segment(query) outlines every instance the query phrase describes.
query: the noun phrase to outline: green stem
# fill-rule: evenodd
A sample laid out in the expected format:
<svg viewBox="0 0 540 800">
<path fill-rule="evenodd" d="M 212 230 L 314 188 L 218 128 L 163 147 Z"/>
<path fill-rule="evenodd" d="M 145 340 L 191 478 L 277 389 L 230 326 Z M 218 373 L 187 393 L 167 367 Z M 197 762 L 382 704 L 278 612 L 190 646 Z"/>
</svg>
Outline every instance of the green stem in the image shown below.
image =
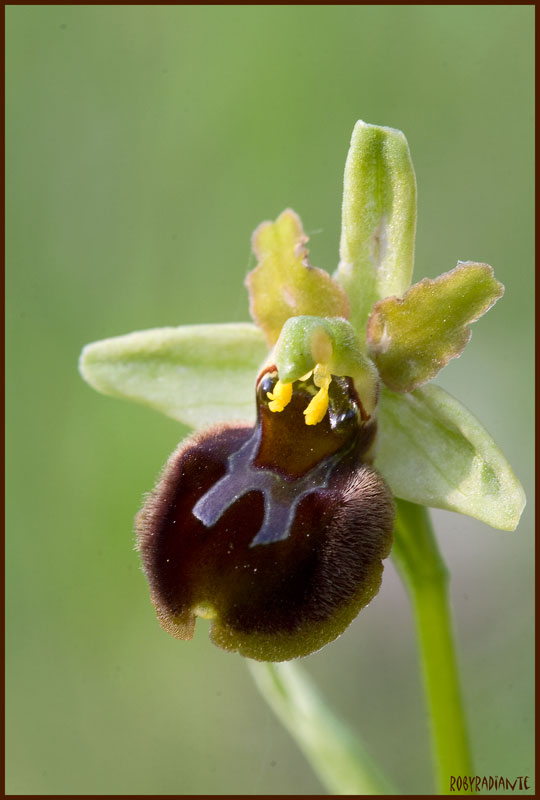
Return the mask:
<svg viewBox="0 0 540 800">
<path fill-rule="evenodd" d="M 395 789 L 373 761 L 360 738 L 330 710 L 304 671 L 297 663 L 289 662 L 276 664 L 247 661 L 249 667 L 258 689 L 300 747 L 316 773 L 331 794 L 344 795 L 379 795 L 396 794 Z"/>
<path fill-rule="evenodd" d="M 469 776 L 473 774 L 453 641 L 451 619 L 448 597 L 448 573 L 438 548 L 426 507 L 398 500 L 396 523 L 392 556 L 409 593 L 415 616 L 419 640 L 423 675 L 431 722 L 432 745 L 438 790 L 442 794 L 449 794 L 451 776 Z"/>
</svg>

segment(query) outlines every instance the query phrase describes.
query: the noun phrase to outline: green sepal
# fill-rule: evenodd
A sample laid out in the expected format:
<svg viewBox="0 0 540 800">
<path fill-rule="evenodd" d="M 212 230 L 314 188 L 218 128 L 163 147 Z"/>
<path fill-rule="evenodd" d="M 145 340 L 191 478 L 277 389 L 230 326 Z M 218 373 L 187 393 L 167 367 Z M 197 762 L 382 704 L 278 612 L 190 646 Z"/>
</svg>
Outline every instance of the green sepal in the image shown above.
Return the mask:
<svg viewBox="0 0 540 800">
<path fill-rule="evenodd" d="M 105 394 L 120 397 L 144 404 L 194 428 L 225 420 L 245 420 L 251 422 L 255 420 L 255 381 L 258 368 L 268 353 L 262 332 L 251 323 L 233 324 L 199 325 L 152 329 L 95 342 L 86 346 L 81 353 L 79 368 L 83 377 L 92 387 Z"/>
<path fill-rule="evenodd" d="M 489 434 L 472 414 L 450 395 L 436 385 L 428 385 L 406 395 L 398 395 L 383 387 L 379 403 L 379 435 L 375 463 L 395 496 L 417 504 L 450 510 L 471 516 L 501 530 L 515 530 L 526 502 L 522 487 L 504 456 Z"/>
<path fill-rule="evenodd" d="M 412 286 L 401 298 L 389 297 L 377 302 L 369 319 L 367 329 L 368 352 L 376 364 L 383 382 L 392 390 L 398 392 L 409 392 L 432 379 L 452 359 L 460 356 L 471 336 L 469 324 L 480 318 L 504 294 L 504 287 L 495 278 L 490 265 L 472 262 L 460 262 L 457 267 L 433 280 L 425 279 Z"/>
<path fill-rule="evenodd" d="M 407 141 L 402 132 L 392 128 L 367 124 L 359 120 L 354 127 L 345 167 L 342 212 L 342 225 L 340 245 L 340 263 L 335 277 L 347 293 L 351 306 L 350 320 L 363 340 L 368 316 L 375 302 L 389 295 L 401 295 L 410 284 L 413 268 L 416 225 L 416 179 Z"/>
<path fill-rule="evenodd" d="M 332 375 L 351 377 L 367 414 L 371 415 L 375 407 L 377 395 L 378 375 L 374 365 L 361 349 L 359 341 L 354 329 L 347 320 L 339 318 L 324 318 L 306 315 L 290 318 L 284 325 L 273 352 L 280 380 L 285 383 L 293 382 L 312 370 L 319 363 L 327 365 Z"/>
<path fill-rule="evenodd" d="M 275 343 L 285 322 L 291 317 L 306 314 L 349 317 L 349 304 L 346 294 L 327 272 L 309 265 L 305 245 L 308 239 L 304 232 L 298 215 L 288 208 L 273 222 L 263 222 L 255 231 L 252 238 L 252 246 L 259 263 L 246 277 L 246 285 L 249 291 L 251 316 L 265 334 L 270 347 Z"/>
</svg>

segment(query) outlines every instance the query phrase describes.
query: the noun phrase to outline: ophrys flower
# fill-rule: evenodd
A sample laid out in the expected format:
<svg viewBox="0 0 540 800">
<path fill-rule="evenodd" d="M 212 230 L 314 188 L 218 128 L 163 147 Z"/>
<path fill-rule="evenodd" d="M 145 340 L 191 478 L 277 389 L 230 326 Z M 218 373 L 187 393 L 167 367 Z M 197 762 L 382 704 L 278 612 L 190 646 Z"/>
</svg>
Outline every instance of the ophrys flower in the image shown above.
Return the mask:
<svg viewBox="0 0 540 800">
<path fill-rule="evenodd" d="M 356 123 L 345 171 L 340 267 L 334 277 L 307 264 L 306 238 L 297 214 L 289 210 L 254 231 L 253 248 L 259 262 L 247 279 L 254 325 L 197 326 L 141 332 L 88 345 L 81 356 L 81 373 L 98 390 L 139 400 L 202 430 L 181 444 L 171 457 L 156 488 L 137 517 L 138 541 L 160 623 L 177 638 L 192 638 L 196 616 L 212 619 L 211 636 L 219 646 L 261 660 L 286 660 L 311 653 L 339 635 L 379 589 L 383 560 L 390 551 L 394 512 L 391 494 L 410 501 L 467 513 L 502 529 L 514 529 L 524 504 L 523 491 L 507 463 L 485 430 L 456 400 L 436 386 L 425 386 L 448 361 L 461 353 L 470 335 L 469 325 L 491 307 L 504 291 L 488 265 L 466 261 L 434 281 L 423 280 L 409 288 L 413 265 L 416 210 L 416 183 L 407 143 L 401 131 Z"/>
</svg>

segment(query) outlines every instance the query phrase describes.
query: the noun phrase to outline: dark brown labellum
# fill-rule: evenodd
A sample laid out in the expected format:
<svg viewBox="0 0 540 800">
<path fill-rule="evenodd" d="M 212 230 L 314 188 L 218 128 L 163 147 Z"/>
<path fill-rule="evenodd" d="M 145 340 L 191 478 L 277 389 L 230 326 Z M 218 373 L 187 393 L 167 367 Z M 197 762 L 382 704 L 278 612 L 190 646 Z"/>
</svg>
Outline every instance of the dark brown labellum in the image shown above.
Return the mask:
<svg viewBox="0 0 540 800">
<path fill-rule="evenodd" d="M 305 425 L 303 411 L 317 390 L 311 378 L 295 383 L 291 401 L 279 414 L 270 410 L 267 396 L 277 381 L 275 367 L 262 373 L 257 383 L 257 425 L 219 425 L 186 439 L 171 456 L 155 489 L 136 518 L 138 543 L 160 624 L 177 638 L 192 639 L 197 615 L 212 619 L 211 639 L 222 648 L 259 660 L 281 661 L 307 655 L 336 638 L 378 591 L 382 574 L 382 561 L 390 552 L 394 514 L 393 500 L 384 481 L 368 461 L 376 430 L 376 422 L 362 423 L 358 399 L 349 378 L 333 378 L 330 388 L 328 413 L 318 425 Z"/>
</svg>

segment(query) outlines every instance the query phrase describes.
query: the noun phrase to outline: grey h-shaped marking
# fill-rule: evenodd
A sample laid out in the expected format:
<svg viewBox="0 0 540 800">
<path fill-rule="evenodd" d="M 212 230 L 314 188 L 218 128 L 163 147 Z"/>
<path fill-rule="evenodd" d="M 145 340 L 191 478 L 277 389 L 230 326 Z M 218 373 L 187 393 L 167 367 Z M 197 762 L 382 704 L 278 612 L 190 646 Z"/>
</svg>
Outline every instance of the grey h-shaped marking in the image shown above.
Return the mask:
<svg viewBox="0 0 540 800">
<path fill-rule="evenodd" d="M 262 525 L 249 547 L 261 544 L 268 544 L 286 539 L 289 535 L 297 507 L 302 498 L 313 490 L 327 487 L 331 471 L 336 459 L 331 455 L 300 478 L 288 481 L 277 472 L 267 468 L 253 466 L 253 461 L 258 449 L 261 434 L 260 427 L 241 448 L 227 458 L 227 473 L 209 489 L 197 502 L 193 508 L 193 514 L 207 527 L 213 526 L 234 502 L 250 491 L 259 490 L 264 496 L 264 515 Z"/>
</svg>

